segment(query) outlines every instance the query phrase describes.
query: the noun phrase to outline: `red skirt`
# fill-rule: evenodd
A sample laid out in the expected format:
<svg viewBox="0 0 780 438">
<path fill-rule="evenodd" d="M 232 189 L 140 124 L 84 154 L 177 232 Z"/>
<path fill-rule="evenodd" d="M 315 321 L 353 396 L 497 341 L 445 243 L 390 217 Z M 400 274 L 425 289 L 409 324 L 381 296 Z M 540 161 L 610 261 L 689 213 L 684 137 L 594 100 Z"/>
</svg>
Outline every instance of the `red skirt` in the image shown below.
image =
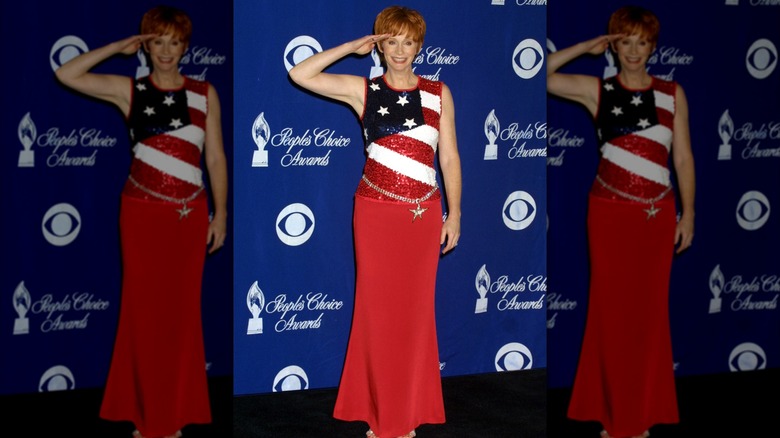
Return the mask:
<svg viewBox="0 0 780 438">
<path fill-rule="evenodd" d="M 647 204 L 609 200 L 591 195 L 589 199 L 588 230 L 591 276 L 586 326 L 568 412 L 569 418 L 585 421 L 599 421 L 611 437 L 637 436 L 655 424 L 679 422 L 675 386 L 669 318 L 669 281 L 674 248 L 674 232 L 676 225 L 674 197 L 670 196 L 654 205 L 660 210 L 655 217 L 647 218 Z"/>
<path fill-rule="evenodd" d="M 101 418 L 116 421 L 131 421 L 144 437 L 170 436 L 189 423 L 211 423 L 201 317 L 201 284 L 206 251 L 208 216 L 206 200 L 203 196 L 187 205 L 194 210 L 181 220 L 177 204 L 142 200 L 122 195 L 120 218 L 120 231 L 123 267 L 123 278 L 118 329 L 100 413 Z"/>
<path fill-rule="evenodd" d="M 357 279 L 352 326 L 343 370 L 334 411 L 334 418 L 349 421 L 365 421 L 379 438 L 389 438 L 406 434 L 421 424 L 440 424 L 445 422 L 435 318 L 435 287 L 440 248 L 440 234 L 442 226 L 442 212 L 440 200 L 422 203 L 422 208 L 428 208 L 421 217 L 414 220 L 410 204 L 378 201 L 356 195 L 353 223 L 355 240 Z"/>
</svg>

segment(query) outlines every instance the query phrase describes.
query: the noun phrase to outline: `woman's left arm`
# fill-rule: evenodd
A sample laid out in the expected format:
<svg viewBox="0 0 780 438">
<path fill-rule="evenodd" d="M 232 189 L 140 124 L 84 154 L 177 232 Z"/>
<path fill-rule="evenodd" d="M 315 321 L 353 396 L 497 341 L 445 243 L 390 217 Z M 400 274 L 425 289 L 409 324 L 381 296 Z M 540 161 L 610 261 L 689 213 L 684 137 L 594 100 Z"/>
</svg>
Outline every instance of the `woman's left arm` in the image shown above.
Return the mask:
<svg viewBox="0 0 780 438">
<path fill-rule="evenodd" d="M 211 244 L 207 252 L 212 253 L 223 246 L 226 238 L 227 214 L 227 201 L 228 185 L 227 162 L 224 150 L 221 121 L 221 110 L 218 96 L 214 87 L 209 83 L 208 96 L 208 108 L 206 121 L 205 162 L 208 172 L 214 208 L 214 215 L 209 225 L 207 235 L 207 245 Z"/>
<path fill-rule="evenodd" d="M 446 244 L 442 250 L 443 254 L 453 249 L 458 243 L 460 233 L 462 181 L 461 166 L 457 143 L 454 112 L 455 112 L 453 99 L 449 88 L 443 84 L 442 97 L 442 109 L 440 121 L 438 149 L 440 167 L 447 200 L 447 217 L 441 230 L 440 244 Z"/>
<path fill-rule="evenodd" d="M 683 88 L 678 84 L 676 88 L 675 96 L 676 108 L 674 120 L 674 128 L 672 150 L 674 167 L 676 172 L 682 211 L 676 227 L 674 244 L 677 246 L 676 253 L 680 253 L 691 245 L 694 233 L 694 215 L 695 179 L 694 160 L 691 146 L 688 116 L 688 103 Z"/>
</svg>

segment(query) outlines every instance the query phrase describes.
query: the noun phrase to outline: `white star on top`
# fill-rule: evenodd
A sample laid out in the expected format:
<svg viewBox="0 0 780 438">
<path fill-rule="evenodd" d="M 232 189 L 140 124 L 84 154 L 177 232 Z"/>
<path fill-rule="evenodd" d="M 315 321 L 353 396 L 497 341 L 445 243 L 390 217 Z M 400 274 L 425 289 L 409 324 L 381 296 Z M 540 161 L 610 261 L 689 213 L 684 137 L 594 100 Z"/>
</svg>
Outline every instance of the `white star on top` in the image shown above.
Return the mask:
<svg viewBox="0 0 780 438">
<path fill-rule="evenodd" d="M 409 103 L 407 99 L 407 96 L 400 96 L 398 101 L 397 104 L 399 104 L 402 106 Z"/>
<path fill-rule="evenodd" d="M 173 97 L 174 96 L 168 95 L 170 96 L 166 96 L 164 102 L 162 103 L 169 106 L 174 104 L 175 103 Z"/>
<path fill-rule="evenodd" d="M 632 99 L 631 104 L 637 106 L 641 105 L 643 103 L 640 95 L 635 95 Z"/>
<path fill-rule="evenodd" d="M 389 114 L 388 108 L 380 106 L 380 108 L 377 112 L 382 115 L 384 116 L 388 114 Z"/>
<path fill-rule="evenodd" d="M 182 126 L 183 124 L 180 119 L 177 118 L 172 120 L 170 124 L 173 128 L 178 128 Z"/>
<path fill-rule="evenodd" d="M 605 83 L 604 85 L 604 89 L 608 91 L 610 91 L 614 90 L 614 86 L 610 83 Z"/>
<path fill-rule="evenodd" d="M 622 112 L 622 108 L 616 106 L 615 108 L 614 106 L 611 112 L 616 116 L 620 115 L 624 112 Z"/>
<path fill-rule="evenodd" d="M 637 125 L 642 128 L 644 129 L 651 125 L 647 119 L 640 119 L 640 120 Z"/>
<path fill-rule="evenodd" d="M 136 88 L 140 91 L 145 91 L 146 89 L 146 88 L 145 84 L 141 83 L 138 83 L 136 86 Z"/>
<path fill-rule="evenodd" d="M 380 87 L 377 83 L 372 83 L 370 86 L 370 87 L 373 91 L 377 91 L 381 88 Z"/>
<path fill-rule="evenodd" d="M 403 125 L 408 127 L 410 129 L 415 126 L 417 126 L 416 121 L 415 123 L 414 119 L 405 119 L 406 121 Z"/>
<path fill-rule="evenodd" d="M 147 116 L 151 116 L 151 115 L 155 114 L 155 111 L 153 107 L 149 107 L 147 106 L 144 111 L 144 112 Z"/>
</svg>

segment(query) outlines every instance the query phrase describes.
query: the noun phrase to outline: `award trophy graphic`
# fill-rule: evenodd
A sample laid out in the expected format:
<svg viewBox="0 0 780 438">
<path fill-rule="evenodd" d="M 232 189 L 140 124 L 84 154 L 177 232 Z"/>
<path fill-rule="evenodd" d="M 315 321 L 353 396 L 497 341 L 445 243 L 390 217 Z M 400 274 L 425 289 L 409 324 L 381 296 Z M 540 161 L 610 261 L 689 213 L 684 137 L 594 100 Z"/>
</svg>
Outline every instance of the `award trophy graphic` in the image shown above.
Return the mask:
<svg viewBox="0 0 780 438">
<path fill-rule="evenodd" d="M 34 167 L 34 153 L 31 149 L 37 137 L 37 132 L 36 127 L 31 118 L 29 112 L 25 114 L 18 126 L 18 136 L 23 148 L 19 155 L 18 163 L 18 167 Z"/>
<path fill-rule="evenodd" d="M 734 132 L 734 125 L 732 120 L 728 113 L 728 109 L 726 109 L 719 120 L 718 127 L 718 133 L 722 141 L 723 142 L 719 145 L 718 154 L 718 160 L 730 160 L 732 155 L 732 147 L 729 141 L 732 137 Z"/>
<path fill-rule="evenodd" d="M 254 121 L 252 128 L 252 136 L 257 148 L 253 155 L 252 163 L 252 167 L 268 167 L 268 152 L 264 149 L 269 140 L 270 134 L 270 130 L 267 122 L 264 117 L 264 112 L 261 112 Z"/>
<path fill-rule="evenodd" d="M 139 65 L 136 70 L 136 79 L 148 76 L 150 73 L 150 68 L 148 67 L 146 58 L 142 48 L 139 48 L 136 55 L 139 61 Z"/>
<path fill-rule="evenodd" d="M 617 66 L 616 68 L 615 64 L 614 57 L 610 50 L 605 50 L 605 57 L 607 61 L 608 65 L 604 68 L 603 80 L 614 76 L 618 74 Z"/>
<path fill-rule="evenodd" d="M 497 117 L 495 115 L 495 110 L 493 109 L 486 118 L 484 126 L 484 133 L 488 139 L 488 143 L 485 147 L 484 160 L 497 160 L 497 146 L 495 142 L 498 137 L 500 130 L 500 124 Z"/>
<path fill-rule="evenodd" d="M 485 313 L 487 310 L 488 301 L 486 297 L 491 282 L 489 274 L 486 269 L 486 265 L 482 265 L 475 278 L 475 287 L 480 297 L 476 302 L 475 313 Z"/>
<path fill-rule="evenodd" d="M 371 52 L 371 57 L 374 64 L 371 68 L 369 76 L 370 79 L 383 75 L 384 71 L 383 67 L 381 65 L 381 61 L 377 51 L 376 47 L 374 47 Z"/>
<path fill-rule="evenodd" d="M 16 335 L 29 333 L 29 320 L 26 315 L 31 306 L 31 299 L 30 294 L 24 285 L 24 280 L 18 284 L 13 295 L 13 306 L 18 316 L 14 321 L 14 325 L 13 334 Z"/>
<path fill-rule="evenodd" d="M 721 312 L 722 300 L 720 297 L 725 281 L 724 276 L 720 269 L 719 265 L 717 265 L 712 272 L 709 279 L 709 285 L 713 298 L 710 299 L 709 312 L 710 314 L 715 313 Z"/>
<path fill-rule="evenodd" d="M 256 280 L 250 288 L 249 292 L 247 294 L 247 306 L 252 316 L 248 321 L 247 335 L 262 334 L 263 330 L 263 322 L 259 315 L 264 307 L 265 305 L 265 299 L 263 294 Z"/>
</svg>

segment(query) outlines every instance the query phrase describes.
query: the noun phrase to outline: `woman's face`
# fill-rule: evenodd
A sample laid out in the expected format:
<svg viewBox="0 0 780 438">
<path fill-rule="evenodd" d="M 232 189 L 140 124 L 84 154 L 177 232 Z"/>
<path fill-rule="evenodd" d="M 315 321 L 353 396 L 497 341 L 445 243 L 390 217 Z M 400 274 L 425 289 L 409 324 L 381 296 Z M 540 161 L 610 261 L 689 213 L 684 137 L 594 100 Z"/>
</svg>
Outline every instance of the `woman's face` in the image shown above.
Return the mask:
<svg viewBox="0 0 780 438">
<path fill-rule="evenodd" d="M 388 68 L 395 70 L 402 70 L 410 67 L 414 59 L 420 48 L 420 44 L 403 34 L 390 37 L 380 42 L 380 49 L 384 55 Z"/>
<path fill-rule="evenodd" d="M 164 71 L 177 70 L 179 62 L 187 47 L 186 43 L 169 33 L 157 37 L 147 42 L 146 46 L 155 71 Z"/>
<path fill-rule="evenodd" d="M 638 34 L 634 34 L 620 39 L 614 42 L 613 48 L 616 52 L 622 69 L 629 71 L 634 71 L 645 70 L 647 62 L 654 49 L 654 44 Z"/>
</svg>

